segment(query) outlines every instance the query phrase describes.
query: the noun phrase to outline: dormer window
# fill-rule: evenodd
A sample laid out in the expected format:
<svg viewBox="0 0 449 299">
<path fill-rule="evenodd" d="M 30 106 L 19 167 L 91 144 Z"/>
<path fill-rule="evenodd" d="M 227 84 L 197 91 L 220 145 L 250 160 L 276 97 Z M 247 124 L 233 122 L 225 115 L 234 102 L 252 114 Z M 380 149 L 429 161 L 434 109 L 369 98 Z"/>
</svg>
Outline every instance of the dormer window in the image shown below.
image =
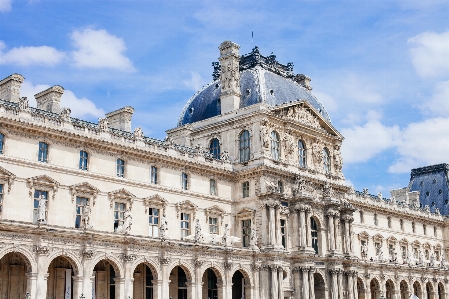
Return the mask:
<svg viewBox="0 0 449 299">
<path fill-rule="evenodd" d="M 210 154 L 212 154 L 215 159 L 220 159 L 220 143 L 218 139 L 217 138 L 213 138 L 211 141 L 209 146 Z"/>
</svg>

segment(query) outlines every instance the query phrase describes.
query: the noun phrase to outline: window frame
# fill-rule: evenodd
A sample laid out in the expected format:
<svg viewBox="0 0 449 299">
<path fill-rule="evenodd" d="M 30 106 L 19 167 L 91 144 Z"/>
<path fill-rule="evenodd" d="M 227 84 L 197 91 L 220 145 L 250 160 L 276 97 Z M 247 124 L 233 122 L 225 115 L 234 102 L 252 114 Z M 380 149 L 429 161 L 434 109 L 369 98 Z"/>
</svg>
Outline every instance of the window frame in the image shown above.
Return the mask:
<svg viewBox="0 0 449 299">
<path fill-rule="evenodd" d="M 43 141 L 39 141 L 38 146 L 38 161 L 44 163 L 48 163 L 49 159 L 49 145 L 48 143 Z"/>
<path fill-rule="evenodd" d="M 160 237 L 159 236 L 159 231 L 161 214 L 161 210 L 158 208 L 149 207 L 148 210 L 148 226 L 149 237 L 156 238 Z M 154 213 L 156 210 L 156 214 Z"/>
<path fill-rule="evenodd" d="M 4 135 L 1 131 L 0 134 L 0 154 L 4 154 L 5 150 L 5 133 Z"/>
<path fill-rule="evenodd" d="M 126 167 L 125 169 L 126 162 L 125 160 L 121 158 L 117 158 L 116 161 L 116 176 L 121 178 L 125 178 L 125 173 Z M 121 162 L 123 163 L 120 163 Z"/>
<path fill-rule="evenodd" d="M 250 218 L 246 219 L 242 219 L 241 221 L 241 225 L 242 231 L 241 229 L 242 239 L 241 237 L 242 242 L 242 246 L 243 248 L 247 248 L 250 247 L 251 231 L 252 222 Z M 249 222 L 249 226 L 248 226 L 244 224 L 248 224 Z"/>
<path fill-rule="evenodd" d="M 80 150 L 79 155 L 79 169 L 81 170 L 88 171 L 89 169 L 89 156 L 90 156 L 89 152 L 88 152 L 84 150 Z"/>
<path fill-rule="evenodd" d="M 298 159 L 299 167 L 306 168 L 307 166 L 307 160 L 306 155 L 307 151 L 305 145 L 305 144 L 302 140 L 298 140 Z"/>
<path fill-rule="evenodd" d="M 243 130 L 239 135 L 238 146 L 239 144 L 239 159 L 240 163 L 245 163 L 249 161 L 251 156 L 251 135 L 249 131 L 247 130 Z"/>
<path fill-rule="evenodd" d="M 314 249 L 315 253 L 315 254 L 319 254 L 319 233 L 318 224 L 314 217 L 310 217 L 310 228 L 311 240 L 312 248 Z"/>
<path fill-rule="evenodd" d="M 215 217 L 208 217 L 209 234 L 217 234 L 217 236 L 220 232 L 219 231 L 219 220 L 217 216 Z"/>
<path fill-rule="evenodd" d="M 242 185 L 242 198 L 248 198 L 250 194 L 249 189 L 250 191 L 249 181 L 243 181 L 241 187 Z"/>
<path fill-rule="evenodd" d="M 124 217 L 124 213 L 126 212 L 128 208 L 128 204 L 126 202 L 118 201 L 114 201 L 114 206 L 113 204 L 114 210 L 113 208 L 114 227 L 114 232 L 118 232 L 118 229 L 122 223 L 122 226 L 125 220 Z M 122 205 L 124 206 L 123 210 L 117 209 L 118 206 Z"/>
<path fill-rule="evenodd" d="M 271 155 L 273 160 L 279 161 L 280 159 L 280 138 L 278 133 L 274 130 L 273 130 L 270 135 L 271 137 Z"/>
<path fill-rule="evenodd" d="M 153 165 L 151 165 L 150 168 L 150 183 L 153 184 L 158 184 L 158 167 L 157 167 Z"/>
<path fill-rule="evenodd" d="M 281 218 L 280 221 L 279 226 L 281 238 L 281 245 L 285 248 L 283 249 L 287 249 L 287 220 L 283 218 Z"/>
<path fill-rule="evenodd" d="M 181 172 L 181 189 L 184 190 L 189 190 L 189 175 L 185 172 Z"/>
<path fill-rule="evenodd" d="M 218 138 L 212 138 L 210 142 L 209 143 L 209 151 L 215 159 L 220 160 L 221 151 L 221 147 L 220 142 Z"/>
<path fill-rule="evenodd" d="M 331 167 L 330 163 L 331 163 L 330 157 L 330 153 L 327 147 L 323 147 L 323 170 L 325 174 L 330 174 L 331 172 Z"/>
<path fill-rule="evenodd" d="M 280 180 L 279 179 L 277 184 L 278 186 L 278 193 L 283 194 L 284 192 L 284 186 L 282 181 Z"/>
<path fill-rule="evenodd" d="M 184 240 L 184 238 L 190 235 L 191 235 L 191 225 L 192 217 L 190 213 L 186 213 L 182 212 L 180 214 L 180 226 L 181 240 Z M 187 224 L 187 227 L 185 227 L 185 224 Z M 187 219 L 185 219 L 186 217 L 187 215 Z M 184 228 L 183 226 L 184 223 Z"/>
</svg>

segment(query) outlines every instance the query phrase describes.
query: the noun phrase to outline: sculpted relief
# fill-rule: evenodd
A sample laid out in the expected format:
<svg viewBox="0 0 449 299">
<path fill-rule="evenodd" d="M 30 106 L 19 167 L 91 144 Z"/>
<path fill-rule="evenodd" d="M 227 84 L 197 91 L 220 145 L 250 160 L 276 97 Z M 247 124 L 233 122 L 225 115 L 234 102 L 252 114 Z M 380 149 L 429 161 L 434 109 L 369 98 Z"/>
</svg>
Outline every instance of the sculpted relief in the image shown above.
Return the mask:
<svg viewBox="0 0 449 299">
<path fill-rule="evenodd" d="M 321 129 L 321 125 L 320 125 L 317 117 L 308 109 L 303 106 L 292 106 L 288 108 L 287 107 L 286 113 L 284 109 L 284 111 L 280 112 L 279 110 L 278 115 L 301 123 L 306 125 L 317 129 Z"/>
</svg>

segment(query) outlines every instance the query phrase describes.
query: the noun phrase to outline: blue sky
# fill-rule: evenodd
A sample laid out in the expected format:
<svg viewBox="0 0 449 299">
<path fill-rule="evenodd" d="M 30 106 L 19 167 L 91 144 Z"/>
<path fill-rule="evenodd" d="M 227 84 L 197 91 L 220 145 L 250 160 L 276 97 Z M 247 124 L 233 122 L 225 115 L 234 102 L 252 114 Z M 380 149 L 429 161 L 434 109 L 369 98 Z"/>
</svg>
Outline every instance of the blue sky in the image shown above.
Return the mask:
<svg viewBox="0 0 449 299">
<path fill-rule="evenodd" d="M 141 126 L 146 135 L 161 139 L 165 137 L 165 130 L 176 126 L 177 119 L 186 101 L 200 88 L 211 81 L 212 63 L 219 57 L 217 46 L 224 40 L 231 40 L 241 45 L 241 54 L 248 53 L 256 44 L 265 56 L 273 52 L 281 63 L 294 62 L 294 71 L 311 76 L 313 91 L 329 112 L 333 124 L 344 136 L 343 150 L 345 176 L 357 190 L 368 188 L 371 193 L 383 192 L 385 196 L 393 188 L 405 187 L 408 183 L 411 168 L 440 163 L 449 163 L 449 14 L 449 3 L 444 1 L 90 1 L 0 0 L 0 78 L 20 72 L 26 79 L 22 87 L 22 96 L 28 96 L 33 106 L 34 94 L 52 85 L 61 85 L 66 89 L 62 105 L 70 107 L 74 116 L 95 122 L 107 112 L 129 105 L 134 106 L 133 127 Z"/>
</svg>

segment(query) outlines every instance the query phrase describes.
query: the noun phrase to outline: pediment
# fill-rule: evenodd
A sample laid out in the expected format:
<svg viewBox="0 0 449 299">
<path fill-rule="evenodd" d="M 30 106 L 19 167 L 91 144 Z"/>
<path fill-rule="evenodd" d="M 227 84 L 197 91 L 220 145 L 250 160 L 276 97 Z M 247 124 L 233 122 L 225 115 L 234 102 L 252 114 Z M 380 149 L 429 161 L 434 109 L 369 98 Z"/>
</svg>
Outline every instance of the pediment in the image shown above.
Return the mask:
<svg viewBox="0 0 449 299">
<path fill-rule="evenodd" d="M 438 244 L 435 246 L 435 250 L 436 249 L 440 250 L 442 247 L 440 244 Z"/>
<path fill-rule="evenodd" d="M 407 246 L 409 243 L 407 239 L 404 238 L 400 240 L 400 244 L 403 245 Z"/>
<path fill-rule="evenodd" d="M 0 180 L 6 181 L 8 186 L 8 193 L 10 192 L 12 184 L 16 177 L 15 175 L 4 168 L 0 166 Z"/>
<path fill-rule="evenodd" d="M 36 189 L 36 187 L 47 190 L 49 190 L 53 191 L 52 193 L 52 197 L 53 201 L 55 198 L 55 194 L 58 189 L 60 184 L 55 180 L 47 175 L 39 175 L 41 176 L 37 176 L 27 179 L 27 182 L 29 186 L 29 196 L 31 197 L 33 194 L 33 189 Z"/>
<path fill-rule="evenodd" d="M 225 215 L 225 211 L 223 209 L 216 205 L 213 206 L 206 209 L 205 210 L 205 211 L 207 217 L 210 215 L 216 215 L 223 216 Z"/>
<path fill-rule="evenodd" d="M 377 234 L 373 236 L 373 240 L 374 242 L 378 242 L 382 243 L 384 238 L 382 235 L 378 234 Z"/>
<path fill-rule="evenodd" d="M 144 198 L 143 200 L 145 207 L 149 208 L 152 207 L 158 208 L 163 210 L 164 213 L 168 202 L 164 198 L 157 194 Z"/>
<path fill-rule="evenodd" d="M 412 242 L 411 246 L 412 244 L 412 247 L 420 247 L 421 245 L 421 244 L 418 240 L 414 240 L 416 241 Z"/>
<path fill-rule="evenodd" d="M 196 219 L 195 218 L 195 213 L 198 209 L 198 206 L 189 200 L 185 200 L 176 204 L 177 214 L 177 218 L 179 218 L 181 212 L 188 212 L 192 213 L 192 220 Z"/>
<path fill-rule="evenodd" d="M 396 244 L 398 240 L 393 236 L 391 236 L 385 240 L 389 243 Z"/>
<path fill-rule="evenodd" d="M 110 202 L 111 209 L 112 207 L 114 202 L 124 202 L 129 204 L 129 208 L 132 209 L 132 205 L 134 200 L 136 196 L 127 190 L 123 188 L 121 189 L 109 192 L 108 195 Z"/>
<path fill-rule="evenodd" d="M 432 248 L 431 247 L 431 244 L 427 242 L 423 244 L 423 248 L 428 249 Z"/>
<path fill-rule="evenodd" d="M 73 203 L 77 195 L 83 195 L 88 197 L 92 197 L 93 201 L 93 205 L 95 205 L 95 199 L 100 191 L 99 189 L 87 182 L 84 182 L 70 186 L 70 189 L 72 197 L 72 201 Z"/>
<path fill-rule="evenodd" d="M 237 217 L 240 218 L 247 218 L 251 217 L 252 218 L 256 211 L 250 208 L 245 208 L 247 207 L 243 208 L 237 213 Z"/>
<path fill-rule="evenodd" d="M 358 234 L 359 241 L 360 240 L 368 240 L 370 236 L 366 231 L 364 231 Z"/>
</svg>

